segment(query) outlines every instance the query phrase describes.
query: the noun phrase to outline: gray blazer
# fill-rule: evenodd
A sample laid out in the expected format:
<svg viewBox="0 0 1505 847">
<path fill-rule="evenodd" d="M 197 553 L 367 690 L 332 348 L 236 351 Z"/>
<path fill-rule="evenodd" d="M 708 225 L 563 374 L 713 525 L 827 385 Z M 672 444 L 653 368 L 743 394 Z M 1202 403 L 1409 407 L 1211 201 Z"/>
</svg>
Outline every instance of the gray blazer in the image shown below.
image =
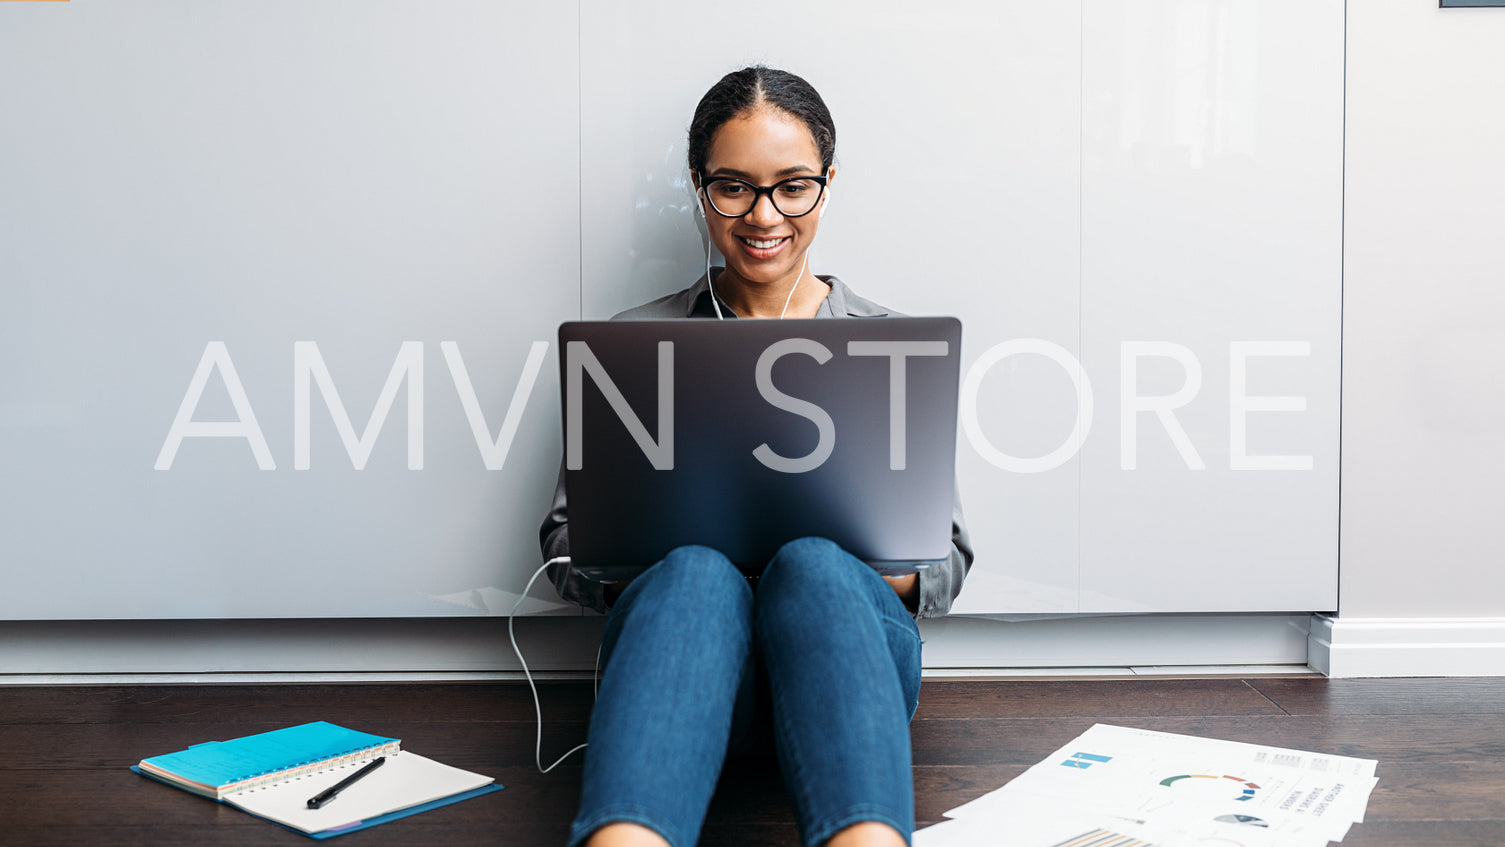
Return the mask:
<svg viewBox="0 0 1505 847">
<path fill-rule="evenodd" d="M 948 560 L 919 572 L 920 590 L 916 617 L 939 617 L 948 613 L 975 558 L 958 497 L 954 498 L 951 553 Z M 707 278 L 703 275 L 691 287 L 617 314 L 613 319 L 664 319 L 686 317 L 716 317 Z M 832 289 L 817 311 L 816 318 L 896 316 L 900 314 L 855 294 L 835 276 L 820 276 Z M 590 579 L 564 563 L 556 563 L 548 569 L 549 577 L 564 600 L 605 613 L 607 609 L 603 594 L 603 584 Z M 567 512 L 562 463 L 552 505 L 540 528 L 540 541 L 545 560 L 569 555 Z M 721 302 L 722 313 L 733 318 L 732 310 Z"/>
</svg>

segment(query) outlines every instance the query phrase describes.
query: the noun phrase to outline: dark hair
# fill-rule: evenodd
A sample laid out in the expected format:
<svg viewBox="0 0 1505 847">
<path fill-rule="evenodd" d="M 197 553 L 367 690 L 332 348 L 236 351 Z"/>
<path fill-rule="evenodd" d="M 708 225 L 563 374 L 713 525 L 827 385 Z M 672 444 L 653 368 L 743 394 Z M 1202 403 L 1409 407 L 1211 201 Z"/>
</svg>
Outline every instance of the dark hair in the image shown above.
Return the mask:
<svg viewBox="0 0 1505 847">
<path fill-rule="evenodd" d="M 786 71 L 755 65 L 728 74 L 709 89 L 699 102 L 688 130 L 688 164 L 691 172 L 699 174 L 704 170 L 713 136 L 724 124 L 751 108 L 765 104 L 779 109 L 801 120 L 811 133 L 820 155 L 822 171 L 828 171 L 834 162 L 835 144 L 835 126 L 828 109 L 816 90 L 803 78 Z"/>
</svg>

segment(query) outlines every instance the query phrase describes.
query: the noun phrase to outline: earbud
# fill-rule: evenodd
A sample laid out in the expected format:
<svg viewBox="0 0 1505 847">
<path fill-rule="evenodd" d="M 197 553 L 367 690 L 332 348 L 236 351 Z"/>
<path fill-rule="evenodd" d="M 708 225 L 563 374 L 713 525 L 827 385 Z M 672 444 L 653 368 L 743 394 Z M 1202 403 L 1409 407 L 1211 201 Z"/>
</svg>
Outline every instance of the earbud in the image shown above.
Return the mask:
<svg viewBox="0 0 1505 847">
<path fill-rule="evenodd" d="M 692 172 L 692 176 L 696 178 L 697 181 L 692 181 L 692 186 L 694 189 L 694 194 L 696 205 L 703 218 L 707 217 L 705 212 L 702 194 L 704 190 L 703 186 L 697 183 L 699 179 L 699 171 Z"/>
<path fill-rule="evenodd" d="M 832 192 L 831 188 L 827 187 L 825 190 L 820 209 L 818 213 L 818 220 L 822 219 L 829 204 Z"/>
<path fill-rule="evenodd" d="M 708 236 L 705 247 L 705 276 L 710 293 L 712 305 L 718 319 L 724 319 L 714 288 L 710 262 L 711 241 Z M 707 233 L 709 236 L 709 221 L 704 209 L 702 196 L 703 188 L 696 187 L 695 200 L 702 217 L 707 219 Z"/>
</svg>

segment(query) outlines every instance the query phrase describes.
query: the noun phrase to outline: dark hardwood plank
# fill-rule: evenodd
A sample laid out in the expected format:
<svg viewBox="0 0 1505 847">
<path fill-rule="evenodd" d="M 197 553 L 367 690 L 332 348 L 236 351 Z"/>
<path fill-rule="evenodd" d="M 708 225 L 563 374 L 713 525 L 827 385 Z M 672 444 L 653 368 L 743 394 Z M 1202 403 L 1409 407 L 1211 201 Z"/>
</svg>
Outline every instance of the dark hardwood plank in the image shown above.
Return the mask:
<svg viewBox="0 0 1505 847">
<path fill-rule="evenodd" d="M 298 833 L 251 817 L 251 825 L 242 827 L 181 825 L 176 822 L 146 826 L 80 825 L 66 821 L 42 826 L 28 825 L 5 828 L 3 838 L 6 845 L 163 845 L 171 847 L 203 847 L 207 845 L 254 845 L 258 847 L 307 847 L 318 843 Z M 442 845 L 446 847 L 495 847 L 500 844 L 516 847 L 528 845 L 562 845 L 566 843 L 568 826 L 503 823 L 499 826 L 468 826 L 449 822 L 409 823 L 445 811 L 437 811 L 340 837 L 337 842 L 352 847 L 413 847 L 417 845 Z"/>
<path fill-rule="evenodd" d="M 914 720 L 1016 716 L 1092 717 L 1097 722 L 1112 723 L 1116 719 L 1179 715 L 1281 715 L 1282 709 L 1242 679 L 1116 679 L 1112 680 L 999 681 L 980 684 L 972 681 L 933 681 L 922 684 L 920 704 Z"/>
<path fill-rule="evenodd" d="M 117 844 L 158 843 L 159 835 L 169 843 L 188 832 L 187 842 L 220 843 L 309 844 L 308 839 L 240 811 L 127 772 L 104 779 L 90 778 L 90 772 L 33 771 L 17 779 L 6 778 L 5 798 L 0 803 L 0 844 L 42 843 Z M 360 844 L 563 844 L 579 789 L 579 772 L 554 771 L 541 779 L 535 770 L 528 779 L 519 768 L 485 770 L 508 787 L 504 790 L 391 823 L 362 834 Z M 47 835 L 37 842 L 14 839 L 14 832 L 32 829 Z M 142 832 L 141 839 L 125 836 L 108 842 L 109 831 Z M 538 840 L 517 840 L 517 831 L 538 833 Z"/>
<path fill-rule="evenodd" d="M 1505 684 L 1498 678 L 1329 680 L 1318 679 L 1263 679 L 1249 680 L 1252 687 L 1290 713 L 1299 715 L 1418 714 L 1505 714 Z"/>
<path fill-rule="evenodd" d="M 1354 826 L 1342 843 L 1343 847 L 1497 847 L 1505 842 L 1505 825 L 1498 821 L 1371 822 L 1367 821 Z"/>
<path fill-rule="evenodd" d="M 1505 808 L 1499 804 L 1497 793 L 1505 781 L 1505 763 L 1480 762 L 1468 764 L 1469 780 L 1460 782 L 1456 764 L 1382 764 L 1379 769 L 1380 780 L 1370 799 L 1366 821 L 1418 821 L 1461 820 L 1500 821 L 1505 835 Z M 1022 766 L 934 766 L 915 770 L 916 816 L 921 825 L 942 820 L 945 812 L 1002 786 L 1026 769 Z"/>
<path fill-rule="evenodd" d="M 1486 761 L 1505 757 L 1505 715 L 1375 716 L 1334 716 L 1162 717 L 1120 722 L 1123 726 L 1374 759 L 1384 762 L 1443 762 Z M 912 728 L 916 764 L 1033 764 L 1091 726 L 1092 719 L 1021 718 L 1011 719 L 978 718 L 967 720 L 917 722 Z"/>
<path fill-rule="evenodd" d="M 288 714 L 284 719 L 235 724 L 216 722 L 187 722 L 171 724 L 82 724 L 55 726 L 0 727 L 0 747 L 11 761 L 5 766 L 12 770 L 99 768 L 105 769 L 129 767 L 148 756 L 173 752 L 204 741 L 231 738 L 322 718 L 360 730 L 402 739 L 404 748 L 468 770 L 483 764 L 526 764 L 535 761 L 535 733 L 532 724 L 496 723 L 446 724 L 409 723 L 406 718 L 364 722 L 322 714 Z M 543 749 L 548 763 L 587 738 L 585 723 L 555 722 L 544 726 Z"/>
<path fill-rule="evenodd" d="M 1460 820 L 1497 821 L 1500 827 L 1501 843 L 1505 843 L 1505 807 L 1500 802 L 1500 792 L 1505 783 L 1505 762 L 1468 761 L 1463 768 L 1457 763 L 1398 763 L 1382 761 L 1377 770 L 1379 781 L 1370 799 L 1365 821 L 1437 821 Z"/>
<path fill-rule="evenodd" d="M 496 777 L 506 790 L 344 838 L 341 844 L 562 845 L 578 799 L 582 758 L 578 755 L 545 776 L 533 768 L 534 719 L 531 695 L 521 683 L 39 687 L 0 688 L 0 844 L 307 844 L 305 837 L 128 772 L 138 759 L 214 738 L 234 737 L 316 718 L 403 738 L 405 748 Z M 1287 679 L 927 681 L 912 730 L 917 823 L 938 823 L 944 812 L 999 787 L 1097 722 L 1378 759 L 1380 780 L 1364 822 L 1351 830 L 1344 847 L 1498 847 L 1505 842 L 1505 813 L 1496 798 L 1505 795 L 1505 680 L 1336 680 L 1304 677 Z M 774 759 L 754 757 L 729 763 L 708 816 L 701 844 L 749 847 L 797 843 L 792 811 Z M 584 740 L 591 702 L 589 682 L 543 684 L 545 761 Z"/>
<path fill-rule="evenodd" d="M 1429 822 L 1368 822 L 1355 824 L 1341 843 L 1343 847 L 1499 847 L 1505 832 L 1500 823 L 1492 821 L 1433 821 Z"/>
<path fill-rule="evenodd" d="M 532 695 L 524 683 L 446 683 L 441 686 L 423 684 L 152 685 L 148 686 L 17 686 L 0 690 L 0 725 L 33 723 L 64 724 L 119 722 L 137 724 L 209 721 L 231 724 L 284 721 L 281 716 L 338 713 L 341 719 L 363 724 L 401 714 L 409 723 L 532 722 L 535 716 Z M 551 682 L 539 686 L 539 699 L 546 721 L 584 721 L 594 700 L 591 682 Z M 432 708 L 435 690 L 443 691 L 443 708 Z"/>
<path fill-rule="evenodd" d="M 944 813 L 1001 787 L 1025 770 L 1027 766 L 970 766 L 935 765 L 931 766 L 917 766 L 914 770 L 916 825 L 922 827 L 945 820 Z"/>
</svg>

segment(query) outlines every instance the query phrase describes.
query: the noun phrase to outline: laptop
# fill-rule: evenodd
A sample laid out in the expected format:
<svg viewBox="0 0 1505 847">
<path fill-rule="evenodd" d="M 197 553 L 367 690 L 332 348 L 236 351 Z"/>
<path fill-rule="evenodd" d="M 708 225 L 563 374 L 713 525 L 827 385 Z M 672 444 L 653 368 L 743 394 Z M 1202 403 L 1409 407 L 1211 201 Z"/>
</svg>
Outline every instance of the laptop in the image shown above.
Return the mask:
<svg viewBox="0 0 1505 847">
<path fill-rule="evenodd" d="M 757 574 L 784 543 L 807 535 L 829 538 L 885 575 L 910 573 L 948 558 L 951 540 L 961 325 L 955 318 L 888 318 L 720 321 L 700 319 L 564 322 L 558 331 L 571 563 L 588 576 L 605 581 L 631 578 L 680 545 L 699 544 L 719 550 L 747 574 Z"/>
</svg>

